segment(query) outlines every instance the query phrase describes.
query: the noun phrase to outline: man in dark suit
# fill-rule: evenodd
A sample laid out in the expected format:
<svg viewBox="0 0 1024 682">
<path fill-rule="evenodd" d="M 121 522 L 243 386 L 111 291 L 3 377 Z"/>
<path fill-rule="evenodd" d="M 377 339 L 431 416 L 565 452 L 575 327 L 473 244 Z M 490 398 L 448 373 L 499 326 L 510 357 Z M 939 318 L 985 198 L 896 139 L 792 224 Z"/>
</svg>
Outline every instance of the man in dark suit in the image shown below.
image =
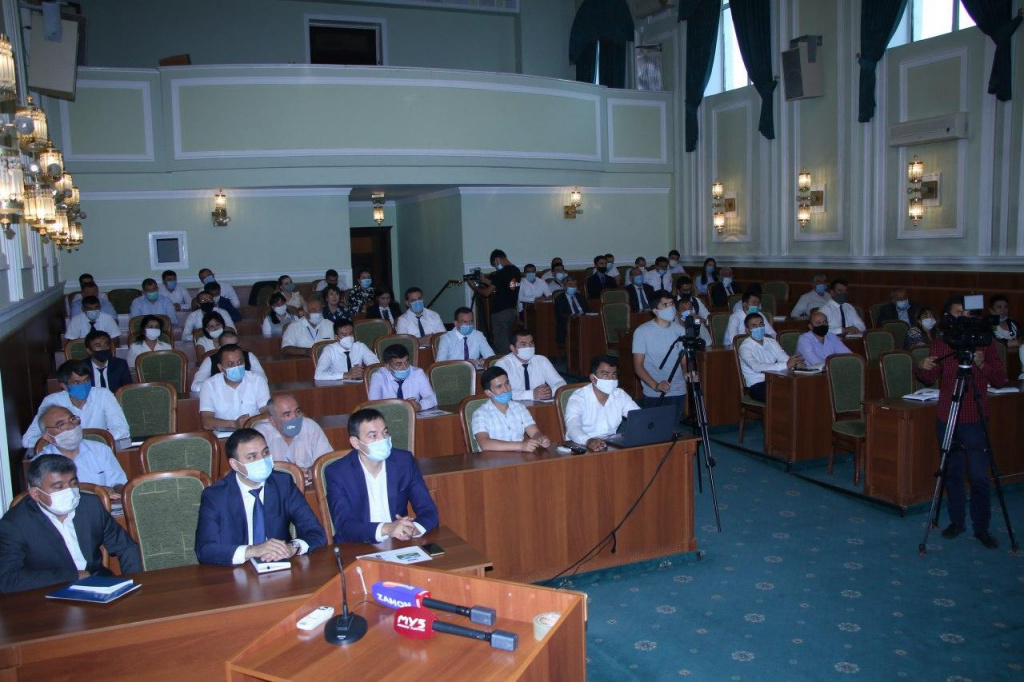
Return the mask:
<svg viewBox="0 0 1024 682">
<path fill-rule="evenodd" d="M 390 323 L 393 329 L 398 319 L 402 314 L 399 304 L 394 301 L 390 290 L 382 288 L 377 290 L 376 303 L 371 305 L 368 309 L 366 315 L 366 319 L 384 319 Z"/>
<path fill-rule="evenodd" d="M 231 566 L 253 559 L 264 561 L 285 560 L 297 554 L 306 554 L 326 544 L 326 537 L 318 520 L 288 473 L 273 471 L 273 460 L 263 435 L 254 429 L 244 428 L 234 432 L 227 440 L 226 450 L 231 473 L 205 490 L 202 494 L 195 543 L 198 562 Z M 294 524 L 297 538 L 289 540 L 289 524 Z"/>
<path fill-rule="evenodd" d="M 139 547 L 103 507 L 97 496 L 90 494 L 80 495 L 74 461 L 60 455 L 39 455 L 28 466 L 29 497 L 24 499 L 0 519 L 0 593 L 20 592 L 74 581 L 94 574 L 108 576 L 112 573 L 102 565 L 101 544 L 111 554 L 118 557 L 123 574 L 142 571 Z"/>
<path fill-rule="evenodd" d="M 655 292 L 654 288 L 645 282 L 644 274 L 639 267 L 635 267 L 629 271 L 630 282 L 626 287 L 632 312 L 640 312 L 652 309 L 652 303 Z"/>
<path fill-rule="evenodd" d="M 608 272 L 608 261 L 605 256 L 599 255 L 594 258 L 594 271 L 586 280 L 585 286 L 587 298 L 592 299 L 600 299 L 602 290 L 618 288 L 614 275 Z"/>
<path fill-rule="evenodd" d="M 334 542 L 378 543 L 389 537 L 404 541 L 428 532 L 438 526 L 438 513 L 413 455 L 409 451 L 393 449 L 386 423 L 381 413 L 373 409 L 361 409 L 350 415 L 348 425 L 353 450 L 345 457 L 327 466 L 324 471 L 330 515 L 335 529 Z M 415 521 L 407 514 L 410 503 L 415 514 Z"/>
<path fill-rule="evenodd" d="M 129 366 L 125 360 L 114 356 L 112 348 L 111 338 L 107 332 L 97 329 L 88 333 L 84 340 L 85 346 L 91 360 L 90 367 L 92 371 L 93 385 L 106 388 L 113 393 L 122 386 L 133 382 Z"/>
<path fill-rule="evenodd" d="M 880 308 L 878 318 L 874 323 L 879 326 L 886 322 L 902 320 L 910 326 L 917 324 L 917 317 L 920 310 L 920 305 L 909 300 L 906 288 L 899 287 L 891 291 L 891 302 L 884 305 Z"/>
<path fill-rule="evenodd" d="M 556 338 L 558 343 L 565 343 L 568 319 L 572 316 L 590 313 L 591 309 L 586 298 L 579 292 L 576 278 L 571 275 L 564 280 L 565 294 L 555 299 L 556 326 Z"/>
<path fill-rule="evenodd" d="M 743 289 L 739 283 L 733 281 L 733 271 L 731 267 L 727 266 L 720 269 L 719 273 L 720 279 L 711 286 L 709 290 L 713 306 L 720 309 L 728 308 L 728 299 L 731 295 L 743 293 Z"/>
</svg>

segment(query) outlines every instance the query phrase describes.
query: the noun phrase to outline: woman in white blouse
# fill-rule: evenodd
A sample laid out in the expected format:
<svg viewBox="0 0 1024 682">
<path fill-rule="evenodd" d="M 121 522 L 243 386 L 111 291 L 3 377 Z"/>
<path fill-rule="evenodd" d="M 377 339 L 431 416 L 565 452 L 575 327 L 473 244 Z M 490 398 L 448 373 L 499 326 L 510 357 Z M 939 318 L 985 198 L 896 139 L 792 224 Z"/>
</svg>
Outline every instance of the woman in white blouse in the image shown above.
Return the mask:
<svg viewBox="0 0 1024 682">
<path fill-rule="evenodd" d="M 206 353 L 217 347 L 216 341 L 224 331 L 225 326 L 223 317 L 218 312 L 211 312 L 204 315 L 202 321 L 202 332 L 196 341 L 197 351 L 197 357 L 201 357 Z"/>
<path fill-rule="evenodd" d="M 142 319 L 138 333 L 129 348 L 128 366 L 134 370 L 136 358 L 140 355 L 147 352 L 171 350 L 172 346 L 168 343 L 160 340 L 160 336 L 163 331 L 161 318 L 154 315 L 147 315 Z"/>
<path fill-rule="evenodd" d="M 264 337 L 280 337 L 283 332 L 283 327 L 289 323 L 297 319 L 288 309 L 285 296 L 279 292 L 275 292 L 270 297 L 268 301 L 268 309 L 264 316 L 261 327 L 261 331 Z"/>
<path fill-rule="evenodd" d="M 281 275 L 278 280 L 278 287 L 277 291 L 285 297 L 287 306 L 293 314 L 298 310 L 302 310 L 305 306 L 305 301 L 302 295 L 296 289 L 295 285 L 290 276 L 286 275 Z"/>
</svg>

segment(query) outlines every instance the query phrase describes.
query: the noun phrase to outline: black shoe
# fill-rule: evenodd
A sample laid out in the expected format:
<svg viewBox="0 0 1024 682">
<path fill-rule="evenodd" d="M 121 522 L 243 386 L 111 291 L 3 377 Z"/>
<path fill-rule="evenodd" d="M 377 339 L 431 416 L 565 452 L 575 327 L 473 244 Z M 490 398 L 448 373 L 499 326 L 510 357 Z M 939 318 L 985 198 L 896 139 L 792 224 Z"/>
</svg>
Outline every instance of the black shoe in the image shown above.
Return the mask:
<svg viewBox="0 0 1024 682">
<path fill-rule="evenodd" d="M 974 532 L 975 537 L 980 541 L 982 545 L 989 549 L 997 549 L 999 545 L 998 541 L 987 531 Z"/>
<path fill-rule="evenodd" d="M 951 523 L 947 528 L 943 530 L 941 534 L 943 538 L 952 540 L 964 532 L 966 532 L 964 528 Z"/>
</svg>

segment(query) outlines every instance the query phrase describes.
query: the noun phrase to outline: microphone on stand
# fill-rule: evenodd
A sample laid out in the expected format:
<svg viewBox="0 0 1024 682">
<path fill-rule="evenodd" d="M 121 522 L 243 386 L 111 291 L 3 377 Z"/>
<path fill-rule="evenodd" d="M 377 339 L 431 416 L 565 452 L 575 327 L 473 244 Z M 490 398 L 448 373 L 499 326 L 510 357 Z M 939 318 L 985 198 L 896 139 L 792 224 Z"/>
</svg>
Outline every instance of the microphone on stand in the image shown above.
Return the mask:
<svg viewBox="0 0 1024 682">
<path fill-rule="evenodd" d="M 348 605 L 346 579 L 339 549 L 334 546 L 334 552 L 341 577 L 342 603 L 342 611 L 340 615 L 332 617 L 325 625 L 324 636 L 328 643 L 336 645 L 345 645 L 358 641 L 366 634 L 368 627 L 366 619 L 359 615 L 350 613 Z"/>
</svg>

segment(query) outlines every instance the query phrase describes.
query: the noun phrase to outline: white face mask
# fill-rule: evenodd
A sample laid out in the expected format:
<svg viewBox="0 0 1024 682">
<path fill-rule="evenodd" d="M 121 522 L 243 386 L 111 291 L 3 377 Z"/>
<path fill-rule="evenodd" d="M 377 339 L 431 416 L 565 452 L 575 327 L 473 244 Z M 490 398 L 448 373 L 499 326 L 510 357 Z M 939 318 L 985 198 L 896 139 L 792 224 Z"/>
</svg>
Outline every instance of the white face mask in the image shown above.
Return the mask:
<svg viewBox="0 0 1024 682">
<path fill-rule="evenodd" d="M 146 328 L 144 333 L 146 338 L 151 341 L 155 341 L 158 340 L 161 334 L 161 329 L 157 328 Z"/>
<path fill-rule="evenodd" d="M 51 493 L 46 493 L 37 487 L 37 489 L 50 497 L 50 505 L 39 504 L 56 516 L 64 516 L 75 510 L 79 504 L 80 500 L 80 490 L 75 486 L 74 488 L 67 488 Z"/>
<path fill-rule="evenodd" d="M 308 313 L 309 323 L 315 326 L 319 324 L 323 319 L 322 313 Z"/>
<path fill-rule="evenodd" d="M 83 439 L 83 429 L 81 424 L 69 430 L 64 431 L 54 436 L 54 442 L 60 449 L 70 451 L 78 448 Z"/>
<path fill-rule="evenodd" d="M 924 330 L 929 331 L 935 327 L 936 323 L 936 318 L 921 318 L 921 324 Z"/>
<path fill-rule="evenodd" d="M 612 394 L 618 387 L 618 379 L 599 379 L 596 380 L 596 385 L 597 389 L 606 394 Z"/>
<path fill-rule="evenodd" d="M 657 315 L 662 321 L 670 322 L 674 320 L 676 316 L 675 308 L 665 308 L 657 310 Z"/>
<path fill-rule="evenodd" d="M 516 355 L 522 360 L 527 362 L 531 360 L 535 355 L 535 347 L 528 347 L 524 348 L 516 348 Z"/>
<path fill-rule="evenodd" d="M 354 337 L 350 336 L 345 336 L 347 337 L 342 337 L 339 341 L 339 343 L 343 349 L 347 350 L 351 350 L 354 345 Z"/>
<path fill-rule="evenodd" d="M 224 330 L 223 328 L 212 330 L 208 330 L 208 335 L 213 339 L 218 339 L 222 335 Z"/>
<path fill-rule="evenodd" d="M 365 455 L 371 460 L 377 462 L 384 462 L 389 456 L 392 449 L 392 441 L 390 436 L 383 439 L 369 443 L 358 441 L 366 447 Z"/>
<path fill-rule="evenodd" d="M 273 307 L 273 312 L 279 316 L 279 317 L 285 315 L 287 311 L 287 306 L 283 305 L 281 306 L 277 306 Z"/>
</svg>

